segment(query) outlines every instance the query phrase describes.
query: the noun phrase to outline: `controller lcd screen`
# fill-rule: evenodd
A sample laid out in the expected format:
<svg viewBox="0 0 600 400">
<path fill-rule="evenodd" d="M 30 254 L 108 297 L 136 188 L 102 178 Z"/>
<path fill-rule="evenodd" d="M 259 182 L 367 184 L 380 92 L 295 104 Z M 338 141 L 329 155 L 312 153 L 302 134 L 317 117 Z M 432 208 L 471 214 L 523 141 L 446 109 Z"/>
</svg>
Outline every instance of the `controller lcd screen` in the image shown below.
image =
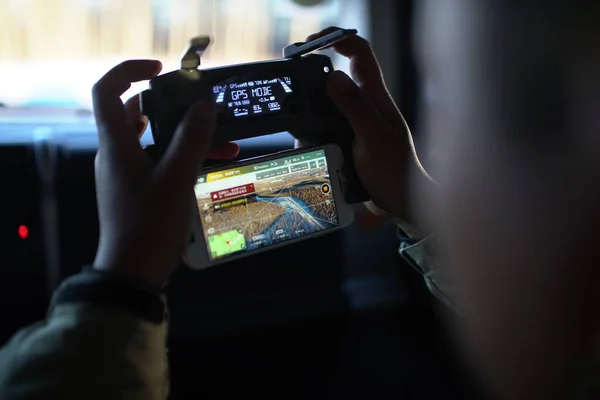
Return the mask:
<svg viewBox="0 0 600 400">
<path fill-rule="evenodd" d="M 339 222 L 324 150 L 316 150 L 301 154 L 296 154 L 287 157 L 209 173 L 200 176 L 195 187 L 195 193 L 209 258 L 212 261 L 243 252 L 247 252 L 335 227 Z"/>
<path fill-rule="evenodd" d="M 237 82 L 229 82 L 214 86 L 213 91 L 214 100 L 218 107 L 226 110 L 235 117 L 240 117 L 255 116 L 274 113 L 281 111 L 285 100 L 292 92 L 292 83 L 290 77 L 275 77 L 277 78 L 263 79 L 244 80 Z"/>
</svg>

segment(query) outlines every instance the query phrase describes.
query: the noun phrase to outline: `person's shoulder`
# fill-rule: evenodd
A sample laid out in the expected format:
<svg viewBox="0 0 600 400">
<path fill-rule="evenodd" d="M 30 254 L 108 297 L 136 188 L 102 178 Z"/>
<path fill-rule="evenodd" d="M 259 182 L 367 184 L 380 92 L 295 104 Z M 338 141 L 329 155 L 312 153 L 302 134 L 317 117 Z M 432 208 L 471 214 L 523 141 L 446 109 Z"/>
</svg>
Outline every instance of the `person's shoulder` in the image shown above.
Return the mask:
<svg viewBox="0 0 600 400">
<path fill-rule="evenodd" d="M 135 291 L 122 298 L 115 290 L 115 282 L 98 278 L 95 274 L 81 273 L 68 278 L 55 292 L 46 320 L 26 328 L 15 334 L 0 352 L 0 399 L 23 398 L 103 399 L 113 398 L 124 390 L 132 392 L 131 399 L 156 398 L 157 393 L 168 393 L 168 368 L 165 355 L 167 332 L 166 305 L 164 297 L 149 293 L 145 294 L 162 305 L 159 322 L 157 310 L 145 311 L 144 294 L 136 300 Z M 133 306 L 137 300 L 138 309 Z M 85 360 L 102 360 L 96 362 Z M 112 385 L 104 385 L 108 381 Z"/>
</svg>

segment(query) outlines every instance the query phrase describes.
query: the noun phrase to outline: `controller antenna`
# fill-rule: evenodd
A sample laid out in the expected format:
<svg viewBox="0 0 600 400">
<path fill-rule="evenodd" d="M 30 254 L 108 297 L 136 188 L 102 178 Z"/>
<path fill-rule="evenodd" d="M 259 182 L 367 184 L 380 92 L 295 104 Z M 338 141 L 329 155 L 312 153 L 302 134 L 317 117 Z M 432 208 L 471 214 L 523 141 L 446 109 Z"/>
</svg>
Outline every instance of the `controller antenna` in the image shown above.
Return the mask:
<svg viewBox="0 0 600 400">
<path fill-rule="evenodd" d="M 206 36 L 199 36 L 191 39 L 188 45 L 181 58 L 181 69 L 196 69 L 200 66 L 202 54 L 206 51 L 211 42 L 210 37 Z"/>
</svg>

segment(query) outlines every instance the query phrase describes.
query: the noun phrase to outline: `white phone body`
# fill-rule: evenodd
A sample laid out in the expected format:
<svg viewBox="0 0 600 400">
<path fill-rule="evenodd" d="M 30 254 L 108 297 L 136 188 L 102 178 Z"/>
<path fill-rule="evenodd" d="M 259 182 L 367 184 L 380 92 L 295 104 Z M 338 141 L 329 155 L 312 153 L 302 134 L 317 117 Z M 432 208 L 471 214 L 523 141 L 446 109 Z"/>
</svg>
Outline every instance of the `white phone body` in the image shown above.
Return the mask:
<svg viewBox="0 0 600 400">
<path fill-rule="evenodd" d="M 345 202 L 341 187 L 339 174 L 343 163 L 343 154 L 337 145 L 328 145 L 285 151 L 202 170 L 195 187 L 194 221 L 191 241 L 188 245 L 185 258 L 188 266 L 193 269 L 202 269 L 323 235 L 350 226 L 354 219 L 354 208 Z"/>
</svg>

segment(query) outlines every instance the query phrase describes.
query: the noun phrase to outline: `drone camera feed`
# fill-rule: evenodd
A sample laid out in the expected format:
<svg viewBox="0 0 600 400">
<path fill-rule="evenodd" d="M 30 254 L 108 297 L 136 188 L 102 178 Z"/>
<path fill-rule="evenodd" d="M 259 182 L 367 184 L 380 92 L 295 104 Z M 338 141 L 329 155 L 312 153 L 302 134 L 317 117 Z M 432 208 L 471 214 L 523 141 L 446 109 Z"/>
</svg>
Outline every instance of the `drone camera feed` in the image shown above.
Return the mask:
<svg viewBox="0 0 600 400">
<path fill-rule="evenodd" d="M 275 244 L 312 234 L 338 226 L 339 222 L 324 149 L 289 156 L 209 173 L 200 176 L 195 187 L 196 198 L 203 231 L 210 260 L 218 260 L 234 254 L 249 252 Z"/>
</svg>

